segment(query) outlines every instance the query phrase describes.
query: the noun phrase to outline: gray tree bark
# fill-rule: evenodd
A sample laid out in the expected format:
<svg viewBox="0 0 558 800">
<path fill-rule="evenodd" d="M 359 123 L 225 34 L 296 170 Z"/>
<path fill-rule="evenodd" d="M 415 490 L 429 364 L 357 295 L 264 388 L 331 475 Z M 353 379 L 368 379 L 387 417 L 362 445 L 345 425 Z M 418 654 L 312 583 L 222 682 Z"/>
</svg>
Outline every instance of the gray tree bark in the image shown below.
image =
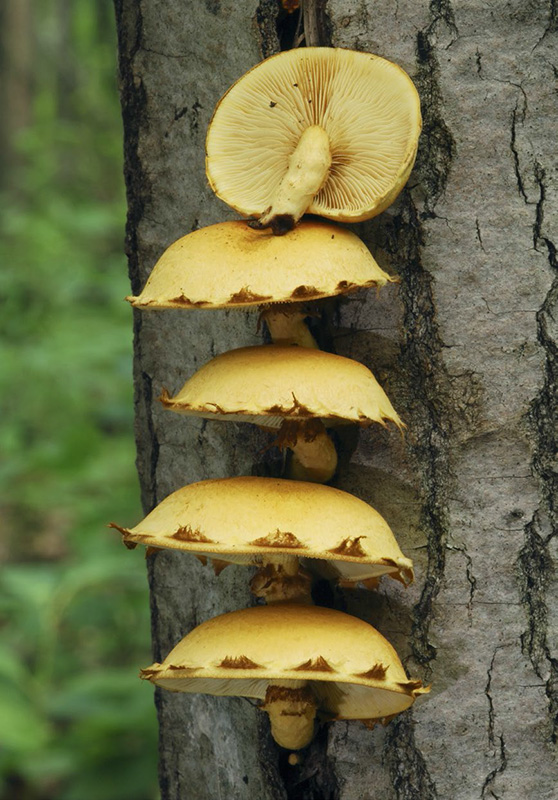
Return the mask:
<svg viewBox="0 0 558 800">
<path fill-rule="evenodd" d="M 375 220 L 355 227 L 385 269 L 400 276 L 399 286 L 323 304 L 318 334 L 323 347 L 363 362 L 374 371 L 408 425 L 406 436 L 374 429 L 340 435 L 341 466 L 337 485 L 369 501 L 390 521 L 404 552 L 415 560 L 417 580 L 407 591 L 387 581 L 378 592 L 323 590 L 323 602 L 371 621 L 395 646 L 412 674 L 432 682 L 432 693 L 384 729 L 367 730 L 359 723 L 335 723 L 320 732 L 303 763 L 292 768 L 271 741 L 266 719 L 245 700 L 158 693 L 162 800 L 204 799 L 443 800 L 550 800 L 557 797 L 558 661 L 556 584 L 557 472 L 556 382 L 558 378 L 558 262 L 553 230 L 556 221 L 557 9 L 554 0 L 374 0 L 323 0 L 310 6 L 321 43 L 372 51 L 400 63 L 414 79 L 422 96 L 424 127 L 417 164 L 408 186 L 393 207 Z M 187 231 L 235 216 L 210 191 L 204 174 L 204 136 L 214 105 L 237 76 L 293 38 L 273 0 L 164 0 L 117 0 L 129 213 L 127 242 L 132 290 L 137 293 L 164 247 Z M 274 471 L 260 451 L 267 440 L 248 426 L 193 420 L 166 413 L 156 400 L 163 385 L 174 392 L 194 370 L 218 352 L 261 341 L 254 314 L 241 312 L 135 313 L 138 466 L 146 511 L 182 484 L 205 478 Z M 246 569 L 230 566 L 219 577 L 182 553 L 160 552 L 148 559 L 155 659 L 160 660 L 187 631 L 211 616 L 251 604 Z"/>
</svg>

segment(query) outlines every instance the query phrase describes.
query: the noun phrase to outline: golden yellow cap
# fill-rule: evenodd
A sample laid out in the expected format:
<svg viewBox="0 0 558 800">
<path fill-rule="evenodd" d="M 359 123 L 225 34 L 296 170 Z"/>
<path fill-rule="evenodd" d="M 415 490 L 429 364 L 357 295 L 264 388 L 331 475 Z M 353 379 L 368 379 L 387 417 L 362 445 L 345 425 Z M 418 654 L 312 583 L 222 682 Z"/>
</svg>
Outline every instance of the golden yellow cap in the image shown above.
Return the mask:
<svg viewBox="0 0 558 800">
<path fill-rule="evenodd" d="M 123 534 L 125 543 L 182 550 L 232 563 L 260 565 L 270 558 L 297 556 L 312 571 L 316 559 L 329 561 L 337 579 L 355 582 L 390 574 L 409 584 L 413 577 L 412 562 L 403 555 L 388 524 L 378 512 L 357 497 L 333 487 L 301 481 L 248 476 L 203 481 L 185 486 L 168 496 L 141 522 L 132 529 L 117 527 Z"/>
<path fill-rule="evenodd" d="M 428 691 L 419 680 L 409 680 L 392 645 L 369 624 L 342 612 L 315 606 L 284 604 L 250 608 L 222 615 L 203 623 L 188 634 L 171 652 L 161 664 L 156 663 L 141 672 L 141 677 L 172 691 L 201 692 L 209 694 L 243 696 L 264 699 L 268 685 L 280 681 L 308 682 L 323 714 L 335 719 L 383 720 L 408 708 L 418 695 Z"/>
<path fill-rule="evenodd" d="M 205 227 L 179 239 L 165 251 L 155 266 L 141 294 L 127 298 L 133 306 L 144 309 L 245 307 L 263 304 L 307 301 L 349 292 L 358 288 L 374 286 L 380 287 L 392 279 L 379 267 L 366 247 L 354 233 L 337 226 L 317 221 L 303 221 L 288 237 L 279 238 L 264 230 L 254 230 L 242 221 L 228 221 Z"/>
<path fill-rule="evenodd" d="M 384 424 L 389 420 L 402 428 L 402 423 L 384 391 L 368 368 L 357 361 L 315 349 L 295 346 L 265 345 L 237 349 L 221 354 L 200 368 L 173 398 L 164 390 L 161 399 L 165 407 L 179 413 L 209 418 L 247 421 L 271 427 L 279 427 L 285 419 L 297 421 L 319 418 L 330 424 L 351 422 L 366 426 L 374 422 Z"/>
</svg>

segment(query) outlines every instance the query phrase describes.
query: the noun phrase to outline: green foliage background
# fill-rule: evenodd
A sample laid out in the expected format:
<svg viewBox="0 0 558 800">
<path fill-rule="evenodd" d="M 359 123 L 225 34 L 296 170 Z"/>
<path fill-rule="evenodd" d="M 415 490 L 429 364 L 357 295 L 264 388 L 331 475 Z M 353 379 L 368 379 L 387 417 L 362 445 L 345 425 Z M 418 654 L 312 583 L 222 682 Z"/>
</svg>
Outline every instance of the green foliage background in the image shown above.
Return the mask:
<svg viewBox="0 0 558 800">
<path fill-rule="evenodd" d="M 121 298 L 129 292 L 123 248 L 125 205 L 121 163 L 122 139 L 116 81 L 116 47 L 111 0 L 43 0 L 33 9 L 31 123 L 12 140 L 9 169 L 4 172 L 0 202 L 0 403 L 1 407 L 0 454 L 1 573 L 0 586 L 0 795 L 3 800 L 149 800 L 156 798 L 156 729 L 151 690 L 137 679 L 138 668 L 149 663 L 149 612 L 144 562 L 139 550 L 131 554 L 105 525 L 110 519 L 129 525 L 140 518 L 132 429 L 131 312 Z"/>
</svg>

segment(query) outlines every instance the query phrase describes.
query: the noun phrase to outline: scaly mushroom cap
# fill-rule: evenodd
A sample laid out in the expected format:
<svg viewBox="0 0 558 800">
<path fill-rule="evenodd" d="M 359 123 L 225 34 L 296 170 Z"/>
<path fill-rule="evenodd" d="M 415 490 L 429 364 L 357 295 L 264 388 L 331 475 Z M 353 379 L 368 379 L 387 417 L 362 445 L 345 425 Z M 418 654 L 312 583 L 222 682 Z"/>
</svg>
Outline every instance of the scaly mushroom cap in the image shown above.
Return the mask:
<svg viewBox="0 0 558 800">
<path fill-rule="evenodd" d="M 330 719 L 384 720 L 410 707 L 418 695 L 428 691 L 419 680 L 408 679 L 396 652 L 387 640 L 369 624 L 342 612 L 320 607 L 286 604 L 278 606 L 260 606 L 224 614 L 201 624 L 186 636 L 171 652 L 162 664 L 156 663 L 141 672 L 141 677 L 171 691 L 198 692 L 216 695 L 243 696 L 264 699 L 269 685 L 292 680 L 299 686 L 306 681 L 317 700 L 320 712 Z"/>
<path fill-rule="evenodd" d="M 260 565 L 270 558 L 278 561 L 280 556 L 327 560 L 341 579 L 356 582 L 391 573 L 407 584 L 413 579 L 412 562 L 403 556 L 390 528 L 381 515 L 365 502 L 344 491 L 314 483 L 257 477 L 235 477 L 202 481 L 184 487 L 168 496 L 140 523 L 130 530 L 116 526 L 123 534 L 125 544 L 142 544 L 153 547 L 177 549 L 208 556 L 216 555 L 221 560 L 232 563 Z M 312 568 L 312 561 L 305 565 Z"/>
<path fill-rule="evenodd" d="M 210 418 L 251 422 L 270 427 L 279 427 L 285 419 L 297 421 L 319 418 L 331 423 L 352 422 L 367 426 L 373 422 L 384 424 L 387 419 L 402 427 L 402 423 L 382 388 L 368 368 L 352 359 L 305 347 L 272 345 L 264 345 L 236 349 L 217 356 L 198 370 L 172 399 L 164 389 L 160 399 L 166 407 L 179 413 Z"/>
<path fill-rule="evenodd" d="M 141 308 L 203 308 L 242 307 L 262 304 L 306 301 L 348 292 L 361 287 L 382 286 L 391 279 L 377 264 L 366 247 L 354 233 L 339 227 L 315 221 L 304 221 L 287 237 L 281 240 L 266 231 L 253 229 L 240 221 L 229 221 L 202 228 L 178 240 L 165 251 L 155 266 L 141 295 L 126 298 L 133 306 Z"/>
<path fill-rule="evenodd" d="M 412 81 L 400 67 L 378 56 L 368 53 L 322 47 L 293 49 L 271 57 L 256 66 L 232 86 L 217 106 L 207 134 L 206 147 L 206 171 L 211 186 L 220 198 L 244 215 L 260 217 L 273 205 L 285 178 L 294 186 L 300 173 L 316 170 L 316 188 L 305 187 L 310 193 L 308 202 L 296 218 L 307 212 L 346 222 L 356 222 L 375 216 L 391 204 L 407 181 L 415 159 L 421 126 L 420 101 Z M 308 133 L 308 147 L 303 146 L 299 159 L 297 149 L 304 133 Z M 307 169 L 298 166 L 298 161 L 307 164 L 307 152 L 312 160 Z"/>
</svg>

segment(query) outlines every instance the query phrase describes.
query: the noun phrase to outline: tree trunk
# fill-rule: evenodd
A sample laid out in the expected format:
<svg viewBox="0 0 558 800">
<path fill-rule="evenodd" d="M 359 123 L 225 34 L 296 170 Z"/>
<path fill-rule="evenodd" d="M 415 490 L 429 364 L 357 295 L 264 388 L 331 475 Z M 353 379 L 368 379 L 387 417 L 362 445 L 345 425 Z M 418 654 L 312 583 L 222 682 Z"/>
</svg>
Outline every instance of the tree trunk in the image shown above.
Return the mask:
<svg viewBox="0 0 558 800">
<path fill-rule="evenodd" d="M 0 105 L 2 112 L 0 119 L 0 184 L 3 188 L 7 185 L 13 163 L 18 157 L 17 152 L 14 148 L 14 140 L 17 134 L 27 127 L 31 121 L 32 105 L 32 70 L 33 48 L 32 13 L 30 0 L 5 0 L 0 11 Z"/>
<path fill-rule="evenodd" d="M 407 424 L 406 436 L 374 429 L 341 435 L 338 485 L 372 503 L 392 525 L 404 552 L 415 560 L 417 579 L 408 591 L 383 581 L 379 592 L 323 590 L 323 602 L 369 620 L 395 645 L 410 673 L 432 682 L 432 693 L 385 727 L 368 730 L 359 723 L 334 723 L 320 732 L 302 763 L 291 767 L 270 739 L 267 720 L 245 700 L 158 692 L 162 800 L 233 798 L 330 800 L 465 800 L 489 798 L 552 800 L 558 776 L 551 754 L 558 737 L 558 663 L 556 583 L 553 566 L 556 551 L 557 443 L 556 418 L 558 261 L 551 231 L 556 218 L 556 7 L 545 0 L 487 3 L 476 0 L 376 0 L 308 0 L 307 12 L 321 43 L 375 52 L 401 64 L 414 79 L 422 97 L 424 126 L 417 164 L 407 188 L 391 208 L 371 222 L 354 226 L 385 269 L 400 276 L 400 285 L 324 304 L 319 334 L 322 347 L 359 360 L 372 368 Z M 128 249 L 132 287 L 137 294 L 162 250 L 181 234 L 235 216 L 208 188 L 204 170 L 204 136 L 215 104 L 232 82 L 262 58 L 293 43 L 295 25 L 274 0 L 207 0 L 190 4 L 180 0 L 117 0 L 129 204 Z M 166 413 L 156 400 L 163 386 L 176 391 L 193 371 L 218 352 L 260 342 L 255 315 L 241 312 L 135 312 L 138 465 L 146 511 L 183 484 L 205 478 L 270 472 L 261 451 L 267 440 L 248 426 L 189 419 Z M 219 577 L 183 553 L 162 551 L 148 558 L 155 658 L 159 660 L 194 626 L 216 614 L 250 605 L 247 570 L 229 566 Z"/>
</svg>

